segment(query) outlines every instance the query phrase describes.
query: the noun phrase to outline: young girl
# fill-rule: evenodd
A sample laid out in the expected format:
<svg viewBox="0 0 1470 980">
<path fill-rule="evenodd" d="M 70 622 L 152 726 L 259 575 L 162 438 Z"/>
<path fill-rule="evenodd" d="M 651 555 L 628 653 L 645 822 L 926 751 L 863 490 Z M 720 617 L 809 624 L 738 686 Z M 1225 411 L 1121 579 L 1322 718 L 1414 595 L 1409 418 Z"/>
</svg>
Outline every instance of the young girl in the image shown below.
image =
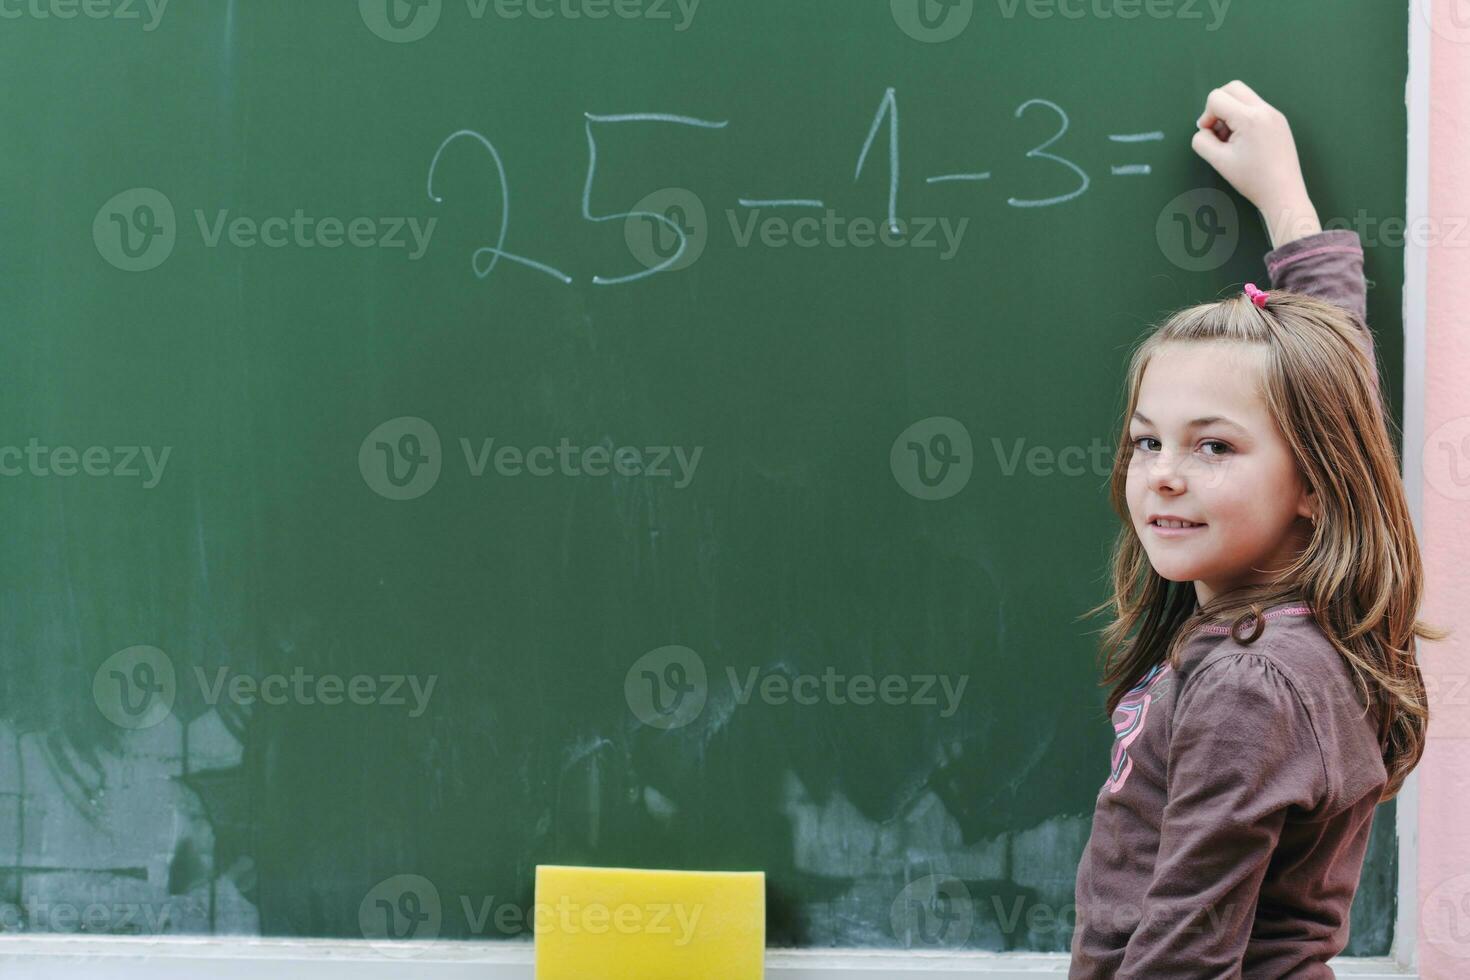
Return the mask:
<svg viewBox="0 0 1470 980">
<path fill-rule="evenodd" d="M 1415 656 L 1415 637 L 1438 640 L 1447 634 L 1415 619 L 1422 587 L 1421 564 L 1378 383 L 1358 237 L 1352 230 L 1322 231 L 1305 187 L 1287 120 L 1241 81 L 1211 92 L 1192 146 L 1264 216 L 1274 245 L 1265 263 L 1277 290 L 1246 292 L 1175 313 L 1140 346 L 1131 363 L 1124 429 L 1111 482 L 1112 503 L 1124 522 L 1114 560 L 1112 608 L 1117 618 L 1103 633 L 1102 658 L 1116 740 L 1077 878 L 1070 978 L 1330 978 L 1329 960 L 1342 950 L 1376 805 L 1395 796 L 1422 755 L 1429 711 Z"/>
</svg>

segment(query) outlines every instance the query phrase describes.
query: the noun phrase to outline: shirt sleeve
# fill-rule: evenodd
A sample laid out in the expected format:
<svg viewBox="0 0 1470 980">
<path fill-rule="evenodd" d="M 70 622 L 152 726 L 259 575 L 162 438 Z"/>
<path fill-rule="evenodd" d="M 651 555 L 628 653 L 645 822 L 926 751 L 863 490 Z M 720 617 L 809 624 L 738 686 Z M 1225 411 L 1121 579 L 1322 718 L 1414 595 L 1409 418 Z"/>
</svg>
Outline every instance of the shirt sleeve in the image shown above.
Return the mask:
<svg viewBox="0 0 1470 980">
<path fill-rule="evenodd" d="M 1309 712 L 1289 680 L 1265 655 L 1243 652 L 1211 661 L 1189 679 L 1176 707 L 1169 747 L 1168 797 L 1162 817 L 1159 848 L 1137 927 L 1130 936 L 1117 977 L 1131 980 L 1239 977 L 1263 878 L 1291 807 L 1313 810 L 1328 794 L 1326 767 Z"/>
<path fill-rule="evenodd" d="M 1333 229 L 1296 239 L 1266 254 L 1265 264 L 1272 287 L 1305 294 L 1340 306 L 1349 312 L 1357 330 L 1356 337 L 1370 367 L 1375 386 L 1379 384 L 1374 338 L 1367 324 L 1366 299 L 1367 285 L 1364 273 L 1364 255 L 1358 233 L 1350 229 Z"/>
</svg>

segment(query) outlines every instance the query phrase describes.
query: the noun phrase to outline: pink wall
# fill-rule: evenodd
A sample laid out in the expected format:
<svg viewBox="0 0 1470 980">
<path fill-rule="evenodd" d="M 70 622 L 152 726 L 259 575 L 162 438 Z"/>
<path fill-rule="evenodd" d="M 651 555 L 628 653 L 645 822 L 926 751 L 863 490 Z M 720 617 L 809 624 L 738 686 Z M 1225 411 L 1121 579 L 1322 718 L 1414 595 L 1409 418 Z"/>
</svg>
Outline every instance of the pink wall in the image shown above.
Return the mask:
<svg viewBox="0 0 1470 980">
<path fill-rule="evenodd" d="M 1470 682 L 1470 615 L 1470 552 L 1470 297 L 1470 231 L 1456 229 L 1470 217 L 1470 0 L 1433 0 L 1432 29 L 1429 33 L 1428 160 L 1410 160 L 1411 167 L 1428 165 L 1428 215 L 1441 243 L 1427 247 L 1423 362 L 1422 535 L 1428 589 L 1423 618 L 1458 631 L 1449 640 L 1421 647 L 1420 659 L 1430 691 L 1431 717 L 1428 746 L 1417 773 L 1419 798 L 1418 915 L 1419 970 L 1424 980 L 1458 980 L 1470 976 Z"/>
</svg>

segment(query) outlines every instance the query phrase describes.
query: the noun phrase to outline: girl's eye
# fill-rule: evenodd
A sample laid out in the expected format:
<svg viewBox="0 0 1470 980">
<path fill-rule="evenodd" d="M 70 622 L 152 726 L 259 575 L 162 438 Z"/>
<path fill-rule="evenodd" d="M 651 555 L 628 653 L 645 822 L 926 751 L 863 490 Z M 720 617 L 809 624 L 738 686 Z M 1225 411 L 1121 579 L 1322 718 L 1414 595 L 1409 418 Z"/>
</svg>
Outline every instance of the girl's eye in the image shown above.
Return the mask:
<svg viewBox="0 0 1470 980">
<path fill-rule="evenodd" d="M 1226 443 L 1216 440 L 1209 440 L 1201 444 L 1203 446 L 1209 446 L 1220 447 L 1220 451 L 1206 453 L 1206 455 L 1217 457 L 1225 455 L 1232 451 L 1231 447 Z M 1157 442 L 1158 440 L 1152 437 L 1139 437 L 1133 440 L 1133 445 L 1135 449 L 1141 449 L 1146 452 L 1155 451 L 1142 446 L 1141 448 L 1140 443 L 1151 442 Z"/>
</svg>

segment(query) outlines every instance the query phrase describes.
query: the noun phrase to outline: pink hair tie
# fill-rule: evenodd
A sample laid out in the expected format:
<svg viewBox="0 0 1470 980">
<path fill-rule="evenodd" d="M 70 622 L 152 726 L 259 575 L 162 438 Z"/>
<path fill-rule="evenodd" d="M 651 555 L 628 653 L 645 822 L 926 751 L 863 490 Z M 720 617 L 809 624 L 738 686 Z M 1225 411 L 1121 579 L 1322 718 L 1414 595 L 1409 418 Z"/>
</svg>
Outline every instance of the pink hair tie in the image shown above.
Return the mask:
<svg viewBox="0 0 1470 980">
<path fill-rule="evenodd" d="M 1269 299 L 1270 293 L 1257 288 L 1256 284 L 1252 283 L 1247 283 L 1244 288 L 1245 293 L 1250 299 L 1253 304 L 1258 308 L 1264 309 Z"/>
</svg>

